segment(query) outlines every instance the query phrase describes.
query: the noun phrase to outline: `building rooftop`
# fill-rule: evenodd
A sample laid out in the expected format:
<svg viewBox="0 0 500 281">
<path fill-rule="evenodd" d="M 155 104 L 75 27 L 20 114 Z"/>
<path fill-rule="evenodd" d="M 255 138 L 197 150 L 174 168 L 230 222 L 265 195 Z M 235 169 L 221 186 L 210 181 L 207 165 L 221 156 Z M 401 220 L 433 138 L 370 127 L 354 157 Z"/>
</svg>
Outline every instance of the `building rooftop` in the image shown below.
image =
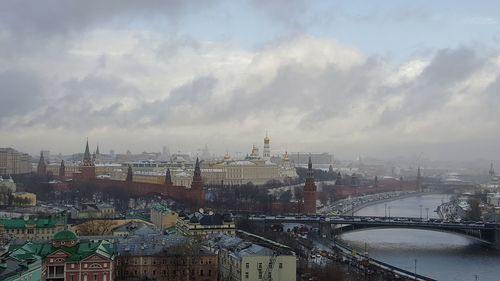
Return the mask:
<svg viewBox="0 0 500 281">
<path fill-rule="evenodd" d="M 0 219 L 0 225 L 7 229 L 23 229 L 31 225 L 35 226 L 37 228 L 51 228 L 57 225 L 67 225 L 67 216 L 54 216 L 47 218 L 36 218 L 32 219 L 22 218 L 11 218 L 7 219 L 7 218 Z"/>
<path fill-rule="evenodd" d="M 151 210 L 152 209 L 163 214 L 165 214 L 176 213 L 170 209 L 166 206 L 162 204 L 155 204 L 151 206 Z"/>
<path fill-rule="evenodd" d="M 253 256 L 270 256 L 274 253 L 271 249 L 249 242 L 237 237 L 228 236 L 228 235 L 219 234 L 210 238 L 210 243 L 212 247 L 219 248 L 223 248 L 231 252 L 232 255 L 236 257 Z"/>
<path fill-rule="evenodd" d="M 77 235 L 73 232 L 69 230 L 64 230 L 55 234 L 53 238 L 55 240 L 59 240 L 63 241 L 70 240 L 76 240 L 78 239 Z"/>
</svg>

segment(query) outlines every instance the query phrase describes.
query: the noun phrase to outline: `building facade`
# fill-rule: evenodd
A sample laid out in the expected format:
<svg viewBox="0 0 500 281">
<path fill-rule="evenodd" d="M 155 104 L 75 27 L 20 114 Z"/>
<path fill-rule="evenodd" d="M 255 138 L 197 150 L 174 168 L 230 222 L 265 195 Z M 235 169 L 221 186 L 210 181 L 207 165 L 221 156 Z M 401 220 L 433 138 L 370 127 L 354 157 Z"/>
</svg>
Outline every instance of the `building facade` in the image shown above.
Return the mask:
<svg viewBox="0 0 500 281">
<path fill-rule="evenodd" d="M 221 281 L 260 281 L 264 280 L 285 281 L 296 281 L 296 264 L 297 260 L 291 251 L 282 252 L 248 242 L 236 237 L 231 237 L 223 235 L 219 235 L 212 238 L 209 242 L 211 248 L 218 253 L 220 278 Z"/>
<path fill-rule="evenodd" d="M 151 207 L 150 214 L 150 219 L 153 224 L 159 229 L 163 231 L 170 228 L 175 227 L 177 222 L 178 217 L 178 213 L 173 211 L 167 207 L 161 204 L 156 204 Z"/>
<path fill-rule="evenodd" d="M 39 256 L 43 259 L 42 272 L 42 280 L 47 281 L 110 281 L 115 280 L 114 273 L 114 260 L 115 258 L 113 245 L 106 241 L 80 241 L 78 237 L 72 232 L 68 230 L 64 230 L 55 234 L 50 243 L 34 243 L 28 242 L 24 244 L 11 246 L 8 251 L 16 255 L 34 255 Z"/>
<path fill-rule="evenodd" d="M 141 236 L 131 237 L 119 241 L 117 245 L 116 272 L 117 280 L 145 280 L 168 281 L 172 280 L 185 281 L 216 281 L 218 277 L 218 260 L 216 255 L 205 248 L 184 237 L 173 235 L 166 236 L 162 235 L 150 236 L 148 238 L 148 245 L 144 243 L 145 239 Z"/>
<path fill-rule="evenodd" d="M 185 236 L 192 237 L 207 237 L 211 234 L 217 234 L 221 233 L 229 235 L 235 235 L 236 230 L 235 228 L 235 224 L 231 216 L 228 214 L 225 215 L 215 214 L 211 212 L 207 213 L 196 212 L 192 214 L 180 214 L 176 225 L 178 233 Z"/>
<path fill-rule="evenodd" d="M 0 175 L 3 176 L 13 175 L 20 174 L 27 174 L 32 172 L 31 156 L 29 154 L 18 152 L 17 150 L 10 148 L 0 148 Z"/>
</svg>

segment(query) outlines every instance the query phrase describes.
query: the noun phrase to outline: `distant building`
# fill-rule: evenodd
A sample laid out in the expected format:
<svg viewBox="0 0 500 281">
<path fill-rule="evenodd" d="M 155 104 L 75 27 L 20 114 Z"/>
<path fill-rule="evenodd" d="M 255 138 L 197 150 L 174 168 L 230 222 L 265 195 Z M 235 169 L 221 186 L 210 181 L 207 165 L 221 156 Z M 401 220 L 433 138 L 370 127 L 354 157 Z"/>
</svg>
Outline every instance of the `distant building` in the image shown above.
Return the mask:
<svg viewBox="0 0 500 281">
<path fill-rule="evenodd" d="M 0 236 L 7 235 L 20 240 L 46 240 L 51 239 L 54 234 L 65 229 L 67 225 L 67 217 L 62 215 L 57 215 L 46 218 L 36 218 L 32 219 L 24 218 L 20 218 L 0 219 Z"/>
<path fill-rule="evenodd" d="M 18 152 L 17 150 L 10 148 L 0 148 L 0 176 L 5 176 L 21 174 L 27 174 L 32 172 L 31 156 L 29 154 Z"/>
<path fill-rule="evenodd" d="M 291 153 L 289 156 L 291 161 L 292 161 L 297 165 L 305 165 L 308 163 L 309 155 L 315 165 L 330 165 L 333 161 L 333 157 L 331 154 L 327 153 L 311 153 L 313 154 L 305 153 Z"/>
<path fill-rule="evenodd" d="M 167 207 L 161 204 L 156 204 L 151 207 L 150 216 L 150 218 L 151 222 L 161 230 L 163 231 L 165 230 L 176 226 L 178 215 L 178 213 L 173 211 Z"/>
<path fill-rule="evenodd" d="M 286 251 L 281 252 L 276 249 L 275 250 L 245 241 L 239 238 L 222 235 L 212 237 L 209 241 L 209 246 L 218 253 L 219 263 L 220 280 L 251 281 L 271 280 L 280 281 L 296 281 L 296 258 L 292 252 Z"/>
<path fill-rule="evenodd" d="M 206 237 L 210 234 L 217 234 L 221 233 L 231 235 L 235 235 L 235 224 L 230 214 L 220 215 L 222 214 L 215 214 L 211 212 L 208 213 L 196 212 L 192 214 L 179 214 L 176 225 L 178 233 L 185 236 L 191 236 Z"/>
</svg>

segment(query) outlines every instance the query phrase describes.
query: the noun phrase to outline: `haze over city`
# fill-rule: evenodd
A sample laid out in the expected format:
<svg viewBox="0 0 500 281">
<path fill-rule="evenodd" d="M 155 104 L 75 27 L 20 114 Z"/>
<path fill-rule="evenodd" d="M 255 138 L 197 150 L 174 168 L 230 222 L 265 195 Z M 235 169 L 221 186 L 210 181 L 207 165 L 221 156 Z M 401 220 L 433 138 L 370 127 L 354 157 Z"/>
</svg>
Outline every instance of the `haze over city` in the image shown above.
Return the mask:
<svg viewBox="0 0 500 281">
<path fill-rule="evenodd" d="M 164 1 L 1 1 L 0 6 L 0 117 L 1 143 L 35 155 L 42 149 L 64 154 L 81 152 L 86 137 L 106 150 L 159 151 L 164 144 L 173 150 L 193 151 L 207 144 L 212 152 L 246 151 L 254 144 L 260 144 L 267 130 L 273 141 L 273 150 L 328 152 L 344 158 L 354 158 L 360 155 L 383 157 L 422 154 L 435 159 L 500 158 L 500 133 L 498 126 L 500 97 L 498 76 L 500 72 L 498 1 L 442 1 L 438 3 L 405 1 L 366 2 L 362 1 Z"/>
</svg>

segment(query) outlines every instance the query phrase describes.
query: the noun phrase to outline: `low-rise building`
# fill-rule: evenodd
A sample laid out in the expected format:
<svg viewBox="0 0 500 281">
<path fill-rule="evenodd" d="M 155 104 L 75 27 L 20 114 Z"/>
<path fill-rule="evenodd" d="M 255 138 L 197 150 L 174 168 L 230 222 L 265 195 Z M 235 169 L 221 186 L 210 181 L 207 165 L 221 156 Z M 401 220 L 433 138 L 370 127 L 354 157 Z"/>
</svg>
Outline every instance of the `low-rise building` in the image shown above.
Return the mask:
<svg viewBox="0 0 500 281">
<path fill-rule="evenodd" d="M 192 214 L 179 214 L 177 221 L 176 227 L 179 234 L 186 236 L 208 237 L 209 234 L 221 234 L 235 235 L 235 224 L 231 215 L 227 214 L 222 215 L 220 214 L 215 214 L 212 212 L 206 213 L 200 212 L 196 212 Z"/>
<path fill-rule="evenodd" d="M 177 212 L 173 211 L 166 206 L 162 204 L 156 204 L 152 206 L 151 207 L 150 214 L 150 218 L 151 222 L 155 225 L 161 230 L 163 231 L 170 228 L 175 227 L 177 222 L 178 214 Z"/>
<path fill-rule="evenodd" d="M 0 219 L 0 235 L 6 235 L 21 240 L 49 240 L 53 237 L 55 233 L 59 232 L 65 229 L 67 225 L 67 217 L 64 215 L 54 215 L 47 218 L 20 218 Z"/>
<path fill-rule="evenodd" d="M 206 248 L 191 240 L 186 237 L 175 235 L 149 235 L 145 236 L 139 235 L 121 239 L 117 244 L 116 273 L 117 280 L 146 280 L 167 281 L 171 280 L 188 281 L 214 281 L 218 280 L 218 262 L 217 255 L 213 253 Z"/>
<path fill-rule="evenodd" d="M 297 260 L 293 252 L 286 250 L 271 249 L 260 245 L 245 241 L 239 238 L 223 235 L 212 236 L 209 241 L 209 245 L 214 251 L 218 253 L 219 263 L 220 280 L 251 281 L 271 280 L 282 281 L 296 281 L 296 264 Z"/>
<path fill-rule="evenodd" d="M 9 251 L 11 254 L 20 256 L 33 255 L 39 256 L 43 259 L 42 280 L 49 281 L 110 281 L 115 280 L 114 273 L 114 248 L 112 244 L 104 240 L 94 241 L 80 241 L 78 237 L 72 232 L 68 230 L 64 230 L 55 234 L 50 243 L 35 243 L 29 242 L 19 245 L 10 246 Z"/>
</svg>

